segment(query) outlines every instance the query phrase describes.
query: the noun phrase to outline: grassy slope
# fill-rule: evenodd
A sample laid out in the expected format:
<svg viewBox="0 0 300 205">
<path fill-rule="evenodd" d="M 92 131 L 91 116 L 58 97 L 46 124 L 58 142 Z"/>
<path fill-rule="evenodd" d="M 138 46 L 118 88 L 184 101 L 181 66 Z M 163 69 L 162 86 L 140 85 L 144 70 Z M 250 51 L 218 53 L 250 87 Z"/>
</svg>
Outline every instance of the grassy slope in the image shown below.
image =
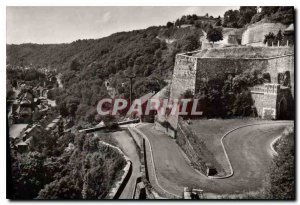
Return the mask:
<svg viewBox="0 0 300 205">
<path fill-rule="evenodd" d="M 215 157 L 218 162 L 223 168 L 227 174 L 228 174 L 230 170 L 221 145 L 221 139 L 224 134 L 229 131 L 237 127 L 248 124 L 257 123 L 259 122 L 257 120 L 245 118 L 246 119 L 232 119 L 224 120 L 220 119 L 198 120 L 194 120 L 190 126 L 195 133 L 196 133 L 199 138 L 204 141 L 207 147 L 210 151 Z M 222 175 L 226 173 L 224 173 L 219 173 L 219 175 Z"/>
</svg>

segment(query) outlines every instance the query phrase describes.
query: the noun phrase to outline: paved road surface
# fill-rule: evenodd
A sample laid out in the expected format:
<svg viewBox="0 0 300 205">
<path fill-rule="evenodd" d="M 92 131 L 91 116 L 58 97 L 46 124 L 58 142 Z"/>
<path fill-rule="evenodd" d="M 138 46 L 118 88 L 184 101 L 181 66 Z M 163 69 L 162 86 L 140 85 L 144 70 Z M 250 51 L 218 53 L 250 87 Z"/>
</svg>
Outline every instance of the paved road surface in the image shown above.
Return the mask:
<svg viewBox="0 0 300 205">
<path fill-rule="evenodd" d="M 162 133 L 153 129 L 152 124 L 142 125 L 138 127 L 149 139 L 153 150 L 153 156 L 155 163 L 158 180 L 161 186 L 166 190 L 177 195 L 182 195 L 183 187 L 188 186 L 203 189 L 206 193 L 227 194 L 237 194 L 242 193 L 245 191 L 254 191 L 262 186 L 262 182 L 265 177 L 268 166 L 272 159 L 272 155 L 270 149 L 270 145 L 271 141 L 281 134 L 281 133 L 287 125 L 292 123 L 284 122 L 285 123 L 265 124 L 252 126 L 239 129 L 226 136 L 224 143 L 234 171 L 234 175 L 232 177 L 224 179 L 209 179 L 195 171 L 188 163 L 182 154 L 180 149 L 174 140 Z"/>
<path fill-rule="evenodd" d="M 136 180 L 137 177 L 141 176 L 140 169 L 140 161 L 136 147 L 136 146 L 133 140 L 126 131 L 120 131 L 112 133 L 113 138 L 118 142 L 118 146 L 128 157 L 132 162 L 132 167 L 133 169 L 132 174 L 120 197 L 120 199 L 132 199 L 133 194 Z"/>
</svg>

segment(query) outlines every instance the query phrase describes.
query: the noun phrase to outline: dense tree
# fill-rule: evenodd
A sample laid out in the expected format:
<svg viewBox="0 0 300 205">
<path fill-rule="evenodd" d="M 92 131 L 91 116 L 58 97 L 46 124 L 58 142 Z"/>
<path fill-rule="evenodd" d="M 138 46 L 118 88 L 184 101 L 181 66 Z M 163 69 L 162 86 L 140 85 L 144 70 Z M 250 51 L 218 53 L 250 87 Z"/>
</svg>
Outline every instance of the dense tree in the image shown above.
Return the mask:
<svg viewBox="0 0 300 205">
<path fill-rule="evenodd" d="M 10 84 L 14 87 L 18 86 L 17 85 L 17 82 L 20 82 L 27 81 L 27 83 L 31 83 L 33 85 L 38 85 L 45 81 L 46 79 L 46 75 L 42 72 L 38 70 L 30 68 L 28 69 L 24 69 L 20 67 L 9 67 L 6 69 L 6 73 L 8 81 L 12 83 Z"/>
<path fill-rule="evenodd" d="M 223 26 L 226 27 L 240 28 L 250 23 L 255 23 L 264 19 L 265 21 L 270 22 L 279 22 L 285 24 L 290 24 L 294 22 L 294 8 L 290 6 L 290 7 L 268 6 L 264 6 L 260 7 L 261 12 L 258 12 L 258 7 L 252 6 L 241 6 L 239 10 L 230 10 L 226 11 L 224 15 Z"/>
<path fill-rule="evenodd" d="M 240 14 L 239 10 L 229 10 L 227 11 L 226 11 L 224 15 L 223 26 L 226 27 L 231 27 L 235 28 L 239 27 L 239 24 L 238 23 L 240 18 Z"/>
<path fill-rule="evenodd" d="M 241 27 L 243 27 L 247 24 L 251 22 L 252 17 L 257 13 L 257 7 L 255 6 L 241 6 L 239 10 L 240 14 L 240 18 L 238 22 L 238 26 Z"/>
<path fill-rule="evenodd" d="M 171 22 L 167 22 L 166 26 L 168 27 L 166 28 L 170 28 L 175 25 Z"/>
<path fill-rule="evenodd" d="M 251 94 L 249 91 L 245 90 L 241 91 L 243 92 L 237 94 L 233 106 L 232 114 L 235 116 L 250 116 L 251 112 L 252 112 L 251 107 L 253 103 L 252 100 Z"/>
<path fill-rule="evenodd" d="M 225 118 L 233 116 L 250 116 L 254 114 L 252 108 L 253 103 L 248 87 L 263 83 L 263 79 L 260 71 L 255 69 L 251 70 L 247 70 L 242 73 L 235 73 L 233 76 L 229 77 L 229 75 L 223 72 L 218 72 L 208 80 L 199 82 L 196 86 L 197 90 L 196 91 L 195 98 L 199 99 L 200 103 L 199 107 L 201 111 L 203 111 L 204 116 L 211 118 L 214 117 L 221 117 Z"/>
<path fill-rule="evenodd" d="M 275 7 L 271 6 L 265 6 L 261 7 L 261 12 L 258 13 L 253 16 L 251 20 L 251 23 L 254 23 L 259 21 L 263 19 L 270 22 L 281 23 L 288 25 L 292 23 L 294 23 L 294 7 L 290 6 L 284 6 L 280 7 L 276 6 Z"/>
<path fill-rule="evenodd" d="M 121 171 L 125 164 L 124 158 L 118 151 L 99 142 L 104 140 L 109 143 L 116 144 L 109 135 L 104 133 L 96 137 L 92 135 L 66 133 L 60 136 L 52 136 L 42 132 L 40 136 L 33 137 L 29 153 L 19 154 L 16 152 L 12 152 L 12 186 L 14 189 L 12 194 L 14 199 L 31 199 L 35 198 L 42 199 L 98 199 L 106 197 L 114 182 L 120 178 Z"/>
<path fill-rule="evenodd" d="M 40 153 L 36 152 L 32 152 L 32 153 L 21 156 L 22 161 L 19 161 L 19 158 L 14 160 L 12 164 L 12 174 L 13 178 L 12 181 L 14 190 L 13 191 L 13 198 L 18 199 L 31 199 L 36 197 L 39 191 L 45 184 L 49 183 L 53 179 L 49 176 L 47 176 L 47 170 L 43 166 L 44 157 Z"/>
<path fill-rule="evenodd" d="M 63 117 L 67 117 L 69 114 L 69 112 L 66 106 L 66 104 L 67 103 L 63 102 L 61 103 L 60 103 L 58 108 L 60 113 Z"/>
<path fill-rule="evenodd" d="M 218 21 L 217 19 L 217 23 L 216 21 L 215 26 L 218 26 L 216 27 L 221 26 L 222 26 L 222 22 L 220 18 Z"/>
<path fill-rule="evenodd" d="M 195 27 L 198 28 L 202 28 L 203 26 L 202 22 L 200 21 L 196 21 L 195 23 Z"/>
<path fill-rule="evenodd" d="M 268 46 L 271 46 L 273 42 L 274 45 L 276 42 L 275 43 L 276 37 L 274 34 L 275 33 L 270 32 L 269 34 L 265 35 L 264 42 L 265 45 L 267 43 Z"/>
<path fill-rule="evenodd" d="M 282 43 L 283 39 L 283 36 L 281 31 L 280 29 L 276 36 L 275 40 L 277 44 L 281 45 L 283 42 Z"/>
<path fill-rule="evenodd" d="M 207 39 L 212 42 L 213 42 L 213 43 L 218 41 L 223 40 L 222 28 L 220 27 L 216 28 L 212 28 L 208 30 L 207 35 Z"/>
<path fill-rule="evenodd" d="M 77 179 L 73 176 L 67 175 L 69 176 L 65 176 L 46 185 L 45 188 L 40 191 L 38 196 L 37 199 L 82 199 L 82 195 L 81 194 L 82 188 L 77 184 L 76 180 Z M 81 177 L 79 176 L 78 176 L 76 177 Z"/>
<path fill-rule="evenodd" d="M 200 47 L 199 39 L 197 35 L 191 35 L 193 34 L 186 36 L 183 41 L 184 41 L 183 50 L 184 51 L 191 51 L 195 50 Z"/>
<path fill-rule="evenodd" d="M 14 93 L 12 84 L 11 84 L 10 80 L 7 80 L 6 83 L 6 98 L 8 99 L 12 99 L 14 97 Z"/>
</svg>

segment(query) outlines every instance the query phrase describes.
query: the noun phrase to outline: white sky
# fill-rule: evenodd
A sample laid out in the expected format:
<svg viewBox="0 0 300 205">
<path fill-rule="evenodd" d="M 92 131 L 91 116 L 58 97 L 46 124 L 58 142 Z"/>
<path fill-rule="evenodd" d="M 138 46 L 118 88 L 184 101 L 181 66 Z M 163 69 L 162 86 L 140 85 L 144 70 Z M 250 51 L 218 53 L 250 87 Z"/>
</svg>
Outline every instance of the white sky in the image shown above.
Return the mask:
<svg viewBox="0 0 300 205">
<path fill-rule="evenodd" d="M 104 37 L 116 32 L 147 28 L 154 25 L 164 25 L 169 21 L 174 21 L 183 15 L 190 14 L 204 15 L 208 13 L 214 17 L 221 16 L 229 9 L 237 9 L 240 7 L 205 7 L 200 7 L 7 7 L 7 44 L 34 43 L 67 43 L 79 39 L 87 39 Z"/>
</svg>

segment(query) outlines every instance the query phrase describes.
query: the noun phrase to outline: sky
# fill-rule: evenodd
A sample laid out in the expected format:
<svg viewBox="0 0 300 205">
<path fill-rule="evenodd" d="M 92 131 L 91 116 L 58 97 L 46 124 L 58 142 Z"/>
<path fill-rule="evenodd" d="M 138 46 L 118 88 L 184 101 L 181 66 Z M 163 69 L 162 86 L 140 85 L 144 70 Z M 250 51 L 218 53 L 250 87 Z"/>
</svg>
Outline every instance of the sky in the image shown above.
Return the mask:
<svg viewBox="0 0 300 205">
<path fill-rule="evenodd" d="M 174 21 L 183 15 L 191 14 L 204 15 L 207 13 L 215 17 L 223 16 L 225 12 L 230 9 L 238 9 L 238 7 L 191 7 L 7 7 L 6 11 L 7 13 L 6 24 L 7 44 L 35 43 L 43 44 L 62 43 L 68 43 L 80 39 L 95 39 L 107 36 L 113 33 L 123 31 L 129 31 L 139 29 L 143 29 L 152 26 L 164 25 L 169 21 Z"/>
</svg>

